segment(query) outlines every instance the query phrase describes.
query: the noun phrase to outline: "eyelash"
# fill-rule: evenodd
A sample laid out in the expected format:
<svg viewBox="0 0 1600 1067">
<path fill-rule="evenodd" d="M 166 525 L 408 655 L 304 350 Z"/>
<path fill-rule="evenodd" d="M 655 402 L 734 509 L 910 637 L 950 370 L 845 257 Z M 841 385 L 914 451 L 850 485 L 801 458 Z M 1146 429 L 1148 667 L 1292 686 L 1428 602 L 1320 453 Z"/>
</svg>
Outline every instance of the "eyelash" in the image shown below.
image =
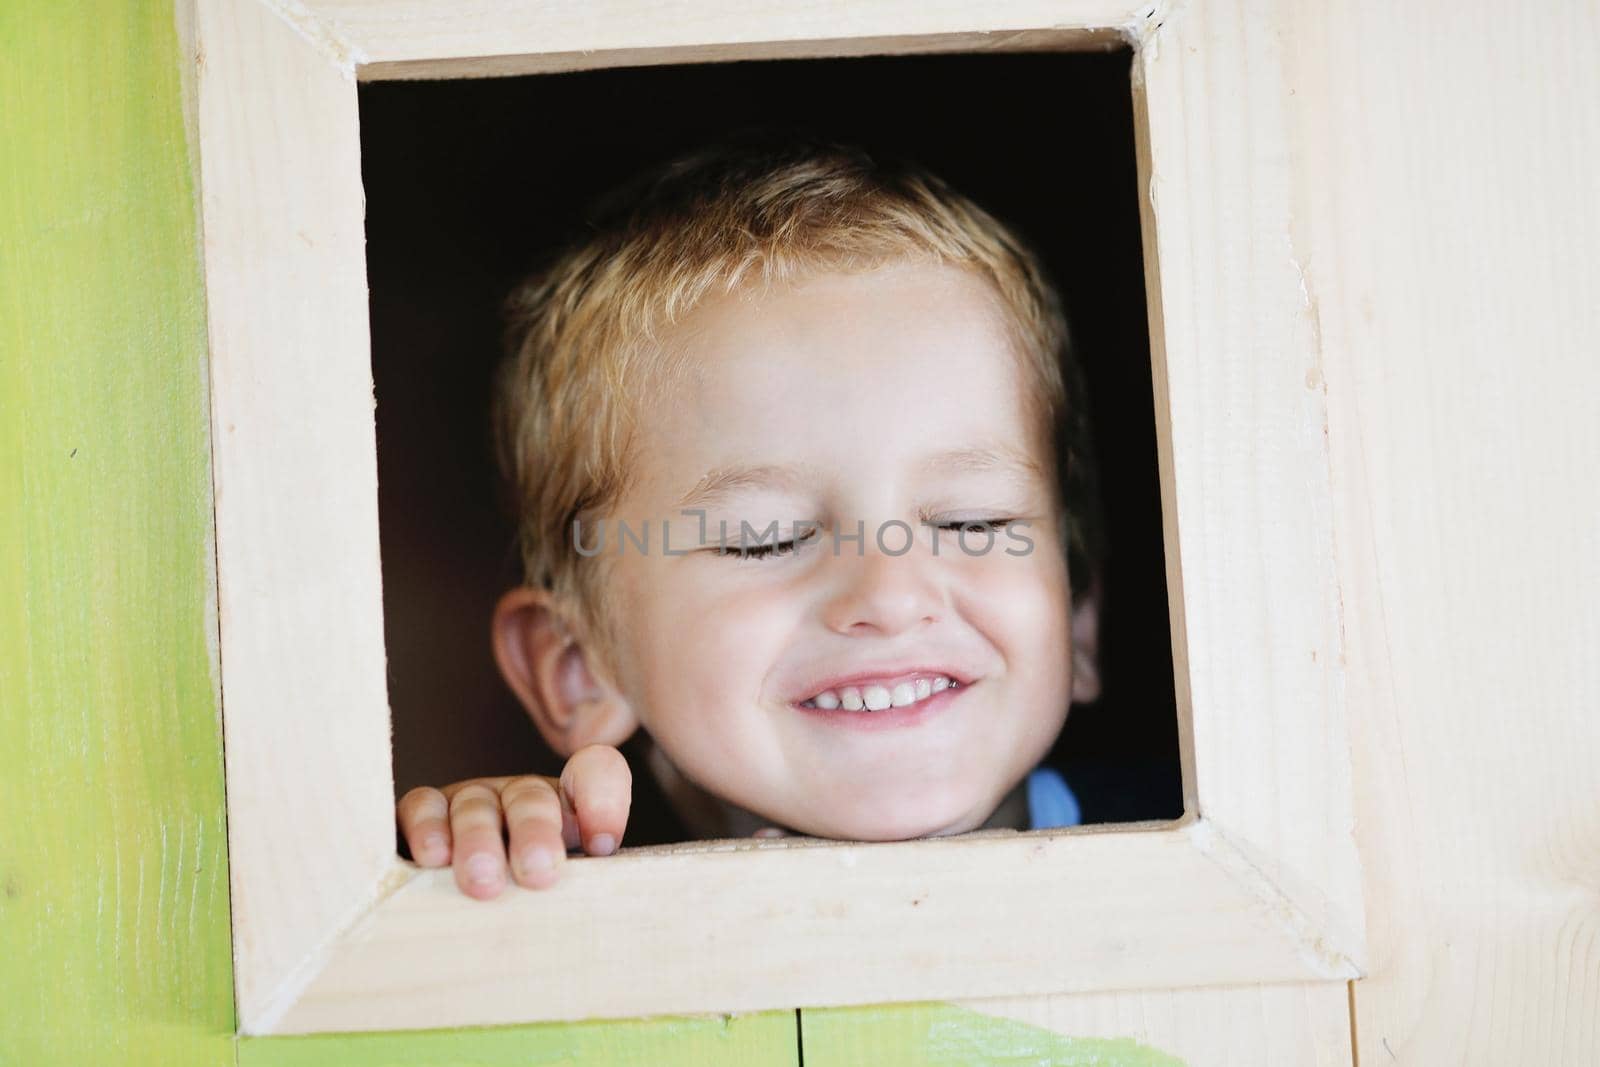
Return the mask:
<svg viewBox="0 0 1600 1067">
<path fill-rule="evenodd" d="M 732 545 L 716 546 L 713 550 L 715 555 L 732 557 L 742 560 L 769 558 L 774 555 L 788 554 L 794 550 L 795 540 L 759 545 L 749 548 L 740 548 Z M 820 536 L 814 529 L 810 533 Z M 808 541 L 815 538 L 807 537 Z"/>
<path fill-rule="evenodd" d="M 713 547 L 713 553 L 718 556 L 731 557 L 742 560 L 765 559 L 792 553 L 796 542 L 791 540 L 741 549 L 731 545 Z M 980 531 L 985 530 L 993 531 L 1004 527 L 1016 520 L 1011 517 L 979 520 L 963 520 L 937 524 L 938 529 L 954 532 L 966 527 L 978 527 Z"/>
</svg>

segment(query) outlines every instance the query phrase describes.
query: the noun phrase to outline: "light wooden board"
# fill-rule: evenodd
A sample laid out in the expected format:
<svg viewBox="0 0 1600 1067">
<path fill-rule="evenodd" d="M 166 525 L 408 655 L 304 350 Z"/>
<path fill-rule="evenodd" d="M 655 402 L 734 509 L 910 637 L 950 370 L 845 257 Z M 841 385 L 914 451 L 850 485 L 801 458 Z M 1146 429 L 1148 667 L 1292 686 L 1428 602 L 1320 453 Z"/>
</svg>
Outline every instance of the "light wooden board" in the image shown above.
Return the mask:
<svg viewBox="0 0 1600 1067">
<path fill-rule="evenodd" d="M 30 1067 L 90 1064 L 220 1067 L 233 1061 L 222 756 L 208 606 L 213 585 L 205 379 L 205 336 L 193 182 L 184 133 L 179 42 L 170 2 L 7 0 L 0 11 L 0 819 L 0 1063 Z"/>
<path fill-rule="evenodd" d="M 464 898 L 447 870 L 414 876 L 340 939 L 337 951 L 272 1028 L 287 1033 L 688 1012 L 713 1002 L 730 1011 L 879 1002 L 890 989 L 897 1000 L 1142 987 L 1157 973 L 1193 985 L 1353 977 L 1351 961 L 1331 952 L 1294 902 L 1276 895 L 1250 858 L 1236 852 L 1209 823 L 1192 823 L 1183 829 L 1039 834 L 993 831 L 963 839 L 857 845 L 816 842 L 721 842 L 696 847 L 625 850 L 609 858 L 575 858 L 550 890 L 508 892 L 489 904 Z"/>
<path fill-rule="evenodd" d="M 445 3 L 435 0 L 313 0 L 306 4 L 276 3 L 316 46 L 341 64 L 354 66 L 363 78 L 472 77 L 649 64 L 948 51 L 990 51 L 1114 47 L 1159 5 L 1148 0 L 1009 0 L 978 5 L 961 0 L 837 2 L 825 0 L 779 3 L 768 0 L 701 0 L 693 5 L 662 0 L 560 0 L 537 3 L 502 0 Z"/>
<path fill-rule="evenodd" d="M 1304 191 L 1300 239 L 1327 357 L 1340 561 L 1344 576 L 1360 831 L 1373 945 L 1370 976 L 1355 986 L 1358 1051 L 1362 1065 L 1600 1064 L 1600 407 L 1600 7 L 1586 0 L 1516 7 L 1490 1 L 1318 4 L 1306 2 L 1296 18 L 1298 152 L 1321 180 Z"/>
<path fill-rule="evenodd" d="M 219 607 L 233 896 L 239 1011 L 248 1020 L 266 1011 L 278 989 L 375 900 L 394 856 L 394 816 L 382 626 L 375 451 L 354 79 L 316 54 L 283 20 L 253 0 L 198 0 L 198 112 L 209 324 Z"/>
<path fill-rule="evenodd" d="M 1286 886 L 1302 880 L 1322 888 L 1328 911 L 1316 917 L 1337 938 L 1359 941 L 1362 919 L 1349 781 L 1350 743 L 1345 724 L 1340 586 L 1336 583 L 1323 355 L 1294 242 L 1294 193 L 1303 176 L 1288 151 L 1291 130 L 1283 103 L 1292 69 L 1273 0 L 1197 0 L 1170 12 L 1148 38 L 1135 65 L 1135 98 L 1145 118 L 1140 147 L 1163 494 L 1170 586 L 1182 592 L 1173 632 L 1180 665 L 1180 698 L 1193 708 L 1191 735 L 1199 809 L 1260 853 L 1262 876 Z"/>
</svg>

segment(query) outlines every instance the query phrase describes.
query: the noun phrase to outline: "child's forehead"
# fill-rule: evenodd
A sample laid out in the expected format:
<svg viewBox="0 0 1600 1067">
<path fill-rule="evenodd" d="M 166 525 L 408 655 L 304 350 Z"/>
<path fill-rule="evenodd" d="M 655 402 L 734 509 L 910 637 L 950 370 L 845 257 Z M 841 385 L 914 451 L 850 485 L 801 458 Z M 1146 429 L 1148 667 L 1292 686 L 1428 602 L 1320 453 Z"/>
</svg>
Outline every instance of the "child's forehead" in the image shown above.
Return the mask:
<svg viewBox="0 0 1600 1067">
<path fill-rule="evenodd" d="M 703 298 L 671 329 L 686 339 L 724 334 L 743 339 L 750 333 L 769 336 L 776 332 L 798 330 L 808 334 L 828 326 L 843 334 L 897 321 L 904 328 L 932 317 L 945 322 L 963 319 L 992 328 L 1006 326 L 1009 312 L 993 283 L 972 267 L 962 264 L 912 259 L 897 259 L 862 268 L 820 268 L 801 271 L 784 278 L 749 277 L 725 292 L 715 291 Z"/>
<path fill-rule="evenodd" d="M 761 466 L 767 486 L 786 488 L 835 484 L 853 474 L 1001 473 L 1008 469 L 1041 471 L 1045 466 L 1025 400 L 1026 380 L 1017 343 L 1006 329 L 990 285 L 966 270 L 942 265 L 897 264 L 868 273 L 814 275 L 797 284 L 763 291 L 739 291 L 708 301 L 666 338 L 674 370 L 637 401 L 635 473 L 683 491 L 698 480 L 739 467 Z M 734 480 L 754 486 L 751 470 Z"/>
<path fill-rule="evenodd" d="M 663 361 L 675 371 L 660 384 L 680 402 L 705 408 L 806 398 L 833 402 L 877 393 L 885 403 L 921 392 L 925 401 L 941 399 L 928 392 L 954 376 L 967 386 L 1016 390 L 1022 371 L 1022 351 L 1004 305 L 990 283 L 968 270 L 952 265 L 898 262 L 869 271 L 816 273 L 780 285 L 746 286 L 708 298 L 667 331 L 661 342 Z"/>
</svg>

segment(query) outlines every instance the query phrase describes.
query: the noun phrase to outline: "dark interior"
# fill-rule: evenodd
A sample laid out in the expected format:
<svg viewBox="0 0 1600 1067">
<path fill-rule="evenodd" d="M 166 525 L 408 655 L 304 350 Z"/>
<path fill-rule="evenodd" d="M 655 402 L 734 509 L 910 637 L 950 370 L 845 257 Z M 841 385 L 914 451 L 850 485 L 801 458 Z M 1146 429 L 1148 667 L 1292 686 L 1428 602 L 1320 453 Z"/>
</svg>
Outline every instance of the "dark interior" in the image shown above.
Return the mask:
<svg viewBox="0 0 1600 1067">
<path fill-rule="evenodd" d="M 1089 387 L 1109 539 L 1102 627 L 1104 697 L 1074 709 L 1051 757 L 1080 798 L 1085 823 L 1177 818 L 1182 807 L 1129 79 L 1130 53 L 914 56 L 661 66 L 469 81 L 373 83 L 359 89 L 377 422 L 384 599 L 396 790 L 490 774 L 559 773 L 560 766 L 497 674 L 488 641 L 490 611 L 500 591 L 520 580 L 512 523 L 499 512 L 486 421 L 491 371 L 500 355 L 500 301 L 546 249 L 572 231 L 588 199 L 652 161 L 748 126 L 786 127 L 914 157 L 1014 227 L 1039 250 L 1061 288 Z M 646 775 L 636 775 L 638 790 L 627 843 L 645 845 L 674 837 Z"/>
</svg>

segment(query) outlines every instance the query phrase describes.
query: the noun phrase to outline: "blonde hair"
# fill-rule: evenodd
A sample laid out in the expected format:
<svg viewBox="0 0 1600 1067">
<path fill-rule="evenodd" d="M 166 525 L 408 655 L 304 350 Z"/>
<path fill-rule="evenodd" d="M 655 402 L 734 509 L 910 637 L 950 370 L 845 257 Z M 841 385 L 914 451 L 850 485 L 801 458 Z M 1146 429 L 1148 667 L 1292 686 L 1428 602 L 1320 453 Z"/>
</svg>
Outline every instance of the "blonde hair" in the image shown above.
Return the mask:
<svg viewBox="0 0 1600 1067">
<path fill-rule="evenodd" d="M 569 533 L 574 523 L 602 515 L 627 489 L 632 428 L 638 398 L 649 394 L 677 369 L 674 355 L 656 339 L 706 299 L 747 285 L 768 286 L 819 272 L 869 270 L 901 259 L 956 264 L 975 270 L 993 286 L 1016 344 L 1045 451 L 1054 454 L 1072 386 L 1072 431 L 1065 435 L 1069 471 L 1064 478 L 1063 549 L 1080 557 L 1072 575 L 1075 592 L 1083 587 L 1094 541 L 1069 500 L 1074 479 L 1085 478 L 1087 430 L 1060 299 L 1033 253 L 994 217 L 915 164 L 832 143 L 765 137 L 757 134 L 685 155 L 652 169 L 602 198 L 589 214 L 587 230 L 514 292 L 508 302 L 508 350 L 495 395 L 494 436 L 509 505 L 517 521 L 526 582 L 568 602 L 589 634 L 609 648 L 611 611 L 595 566 L 601 559 L 579 555 Z"/>
</svg>

